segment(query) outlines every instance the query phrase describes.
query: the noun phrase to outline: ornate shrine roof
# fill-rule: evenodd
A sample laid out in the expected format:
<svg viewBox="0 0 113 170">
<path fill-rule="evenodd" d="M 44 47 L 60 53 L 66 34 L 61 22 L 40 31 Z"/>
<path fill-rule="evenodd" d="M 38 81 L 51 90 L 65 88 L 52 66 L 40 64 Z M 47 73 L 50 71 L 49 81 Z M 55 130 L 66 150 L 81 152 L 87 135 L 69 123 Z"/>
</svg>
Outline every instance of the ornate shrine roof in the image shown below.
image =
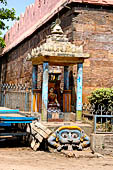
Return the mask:
<svg viewBox="0 0 113 170">
<path fill-rule="evenodd" d="M 89 58 L 89 54 L 83 52 L 83 45 L 77 46 L 76 46 L 70 42 L 69 42 L 68 38 L 64 35 L 62 30 L 59 24 L 60 23 L 56 23 L 56 24 L 53 28 L 51 32 L 51 35 L 47 36 L 46 42 L 39 47 L 32 49 L 31 53 L 29 55 L 28 53 L 27 60 L 33 61 L 31 62 L 34 64 L 41 64 L 44 62 L 49 62 L 50 65 L 72 65 L 78 63 L 84 62 L 84 59 Z"/>
</svg>

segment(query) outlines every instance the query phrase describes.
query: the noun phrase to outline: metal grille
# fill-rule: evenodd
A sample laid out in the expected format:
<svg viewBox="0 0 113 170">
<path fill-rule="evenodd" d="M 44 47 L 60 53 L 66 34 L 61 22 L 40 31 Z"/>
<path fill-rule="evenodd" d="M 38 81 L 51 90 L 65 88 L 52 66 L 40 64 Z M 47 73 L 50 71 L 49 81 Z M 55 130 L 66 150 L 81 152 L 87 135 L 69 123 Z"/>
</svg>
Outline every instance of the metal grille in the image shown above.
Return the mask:
<svg viewBox="0 0 113 170">
<path fill-rule="evenodd" d="M 94 118 L 94 133 L 113 133 L 113 115 L 95 115 Z"/>
<path fill-rule="evenodd" d="M 111 105 L 106 106 L 103 104 L 99 104 L 98 106 L 96 105 L 95 107 L 95 104 L 91 105 L 89 103 L 87 104 L 83 104 L 83 117 L 88 117 L 88 118 L 93 120 L 94 118 L 94 133 L 113 133 L 113 106 Z"/>
<path fill-rule="evenodd" d="M 89 104 L 84 103 L 83 106 L 83 112 L 84 116 L 85 114 L 89 115 L 87 114 L 92 115 L 113 115 L 113 106 L 111 105 L 105 106 L 104 104 L 100 104 L 97 106 L 94 105 L 96 104 L 92 104 L 92 105 L 88 103 Z"/>
</svg>

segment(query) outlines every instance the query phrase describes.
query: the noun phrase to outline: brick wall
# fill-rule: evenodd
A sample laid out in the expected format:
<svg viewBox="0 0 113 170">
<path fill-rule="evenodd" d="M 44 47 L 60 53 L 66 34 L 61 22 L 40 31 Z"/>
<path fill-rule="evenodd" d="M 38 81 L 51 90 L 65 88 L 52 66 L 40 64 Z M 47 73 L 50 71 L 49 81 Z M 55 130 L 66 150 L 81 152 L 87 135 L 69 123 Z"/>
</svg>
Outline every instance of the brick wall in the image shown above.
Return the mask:
<svg viewBox="0 0 113 170">
<path fill-rule="evenodd" d="M 58 10 L 62 4 L 66 2 L 66 0 L 34 0 L 36 1 L 32 4 L 26 7 L 25 13 L 20 15 L 20 18 L 18 22 L 17 20 L 13 26 L 12 26 L 10 30 L 8 30 L 5 36 L 6 48 L 5 47 L 4 52 L 9 51 L 9 49 L 10 49 L 19 43 L 32 33 L 32 32 L 36 30 L 37 26 L 39 28 L 42 23 L 45 23 L 51 15 L 55 14 Z"/>
<path fill-rule="evenodd" d="M 10 49 L 14 47 L 22 41 L 38 28 L 44 23 L 45 23 L 61 9 L 67 5 L 69 5 L 73 2 L 77 3 L 78 4 L 93 4 L 105 6 L 107 5 L 108 6 L 113 5 L 113 1 L 111 0 L 53 0 L 34 0 L 36 1 L 32 4 L 26 7 L 25 13 L 20 15 L 20 18 L 18 22 L 17 20 L 13 26 L 12 26 L 10 30 L 8 30 L 5 36 L 6 47 L 3 52 L 9 51 Z"/>
<path fill-rule="evenodd" d="M 91 137 L 91 149 L 95 152 L 97 152 L 104 155 L 109 155 L 113 156 L 113 134 L 92 134 Z"/>
<path fill-rule="evenodd" d="M 84 52 L 91 53 L 91 58 L 85 61 L 84 65 L 83 74 L 83 102 L 87 100 L 87 96 L 93 89 L 101 87 L 112 87 L 113 78 L 112 74 L 113 70 L 113 43 L 112 45 L 113 39 L 113 30 L 112 32 L 113 24 L 113 15 L 111 10 L 104 10 L 93 8 L 94 9 L 85 7 L 87 6 L 77 7 L 72 6 L 71 10 L 65 9 L 60 12 L 61 24 L 65 34 L 68 36 L 69 40 L 77 45 L 84 44 Z M 58 17 L 55 16 L 26 39 L 4 56 L 4 59 L 2 67 L 2 83 L 23 84 L 27 84 L 30 88 L 31 86 L 32 68 L 32 64 L 25 59 L 28 53 L 33 48 L 41 44 L 45 41 L 46 35 L 50 35 L 50 27 L 52 23 Z M 39 70 L 38 81 L 42 80 L 42 66 L 39 66 Z M 76 91 L 76 66 L 72 68 L 74 78 L 75 86 Z"/>
<path fill-rule="evenodd" d="M 32 69 L 32 64 L 30 61 L 26 61 L 27 54 L 34 48 L 40 45 L 44 42 L 45 42 L 46 36 L 50 34 L 51 30 L 50 29 L 52 22 L 54 22 L 56 18 L 56 17 L 50 21 L 39 29 L 32 35 L 20 44 L 15 48 L 13 49 L 8 53 L 4 56 L 3 60 L 2 70 L 5 66 L 7 68 L 5 69 L 6 73 L 3 72 L 2 73 L 2 78 L 1 82 L 3 83 L 14 84 L 25 84 L 25 83 L 29 84 L 29 87 L 31 87 Z M 64 32 L 69 36 L 71 32 L 71 24 L 72 16 L 70 19 L 70 12 L 69 12 L 66 14 L 61 16 L 62 20 L 62 25 L 64 29 L 65 27 Z M 38 78 L 39 86 L 40 88 L 42 77 L 42 66 L 38 66 Z M 68 17 L 66 16 L 69 15 Z M 5 80 L 4 78 L 5 76 Z M 6 74 L 6 77 L 5 75 Z M 62 76 L 63 78 L 63 75 Z"/>
<path fill-rule="evenodd" d="M 93 9 L 88 9 L 80 10 L 80 8 L 79 7 L 80 14 L 76 16 L 73 20 L 73 33 L 74 41 L 75 45 L 84 44 L 84 51 L 91 54 L 91 58 L 85 61 L 84 65 L 83 76 L 83 84 L 84 88 L 83 93 L 83 99 L 86 100 L 88 99 L 86 97 L 93 89 L 103 87 L 112 87 L 113 85 L 113 78 L 112 74 L 113 70 L 113 30 L 112 32 L 113 24 L 113 14 L 109 11 L 104 11 Z M 75 8 L 75 13 L 77 9 L 78 8 Z"/>
</svg>

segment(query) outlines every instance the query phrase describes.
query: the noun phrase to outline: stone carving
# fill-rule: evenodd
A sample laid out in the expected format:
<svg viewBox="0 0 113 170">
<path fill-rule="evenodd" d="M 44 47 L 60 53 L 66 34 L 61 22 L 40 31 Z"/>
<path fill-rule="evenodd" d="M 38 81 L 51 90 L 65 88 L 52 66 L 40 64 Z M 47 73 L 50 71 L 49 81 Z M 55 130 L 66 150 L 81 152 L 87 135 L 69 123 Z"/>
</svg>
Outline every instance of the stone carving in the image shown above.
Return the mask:
<svg viewBox="0 0 113 170">
<path fill-rule="evenodd" d="M 61 151 L 62 149 L 69 150 L 82 150 L 90 145 L 90 140 L 89 138 L 80 127 L 76 126 L 63 126 L 59 128 L 48 138 L 48 143 L 53 147 L 57 149 L 57 151 Z"/>
</svg>

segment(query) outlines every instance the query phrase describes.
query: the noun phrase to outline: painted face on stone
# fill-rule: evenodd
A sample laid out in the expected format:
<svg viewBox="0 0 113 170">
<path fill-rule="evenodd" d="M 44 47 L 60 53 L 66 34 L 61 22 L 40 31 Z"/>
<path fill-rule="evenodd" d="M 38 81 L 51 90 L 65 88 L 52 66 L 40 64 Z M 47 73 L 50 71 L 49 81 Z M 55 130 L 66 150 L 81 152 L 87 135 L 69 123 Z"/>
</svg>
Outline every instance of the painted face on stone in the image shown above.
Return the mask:
<svg viewBox="0 0 113 170">
<path fill-rule="evenodd" d="M 48 139 L 48 143 L 52 146 L 58 149 L 57 150 L 57 151 L 61 151 L 63 149 L 73 150 L 77 149 L 78 150 L 82 150 L 84 148 L 89 146 L 90 144 L 90 139 L 84 132 L 80 127 L 76 126 L 62 126 L 60 127 L 52 134 L 51 135 Z"/>
<path fill-rule="evenodd" d="M 80 143 L 81 133 L 80 131 L 76 129 L 77 130 L 66 129 L 62 129 L 64 130 L 59 131 L 58 135 L 57 133 L 59 140 L 59 142 L 62 144 L 79 144 Z"/>
</svg>

